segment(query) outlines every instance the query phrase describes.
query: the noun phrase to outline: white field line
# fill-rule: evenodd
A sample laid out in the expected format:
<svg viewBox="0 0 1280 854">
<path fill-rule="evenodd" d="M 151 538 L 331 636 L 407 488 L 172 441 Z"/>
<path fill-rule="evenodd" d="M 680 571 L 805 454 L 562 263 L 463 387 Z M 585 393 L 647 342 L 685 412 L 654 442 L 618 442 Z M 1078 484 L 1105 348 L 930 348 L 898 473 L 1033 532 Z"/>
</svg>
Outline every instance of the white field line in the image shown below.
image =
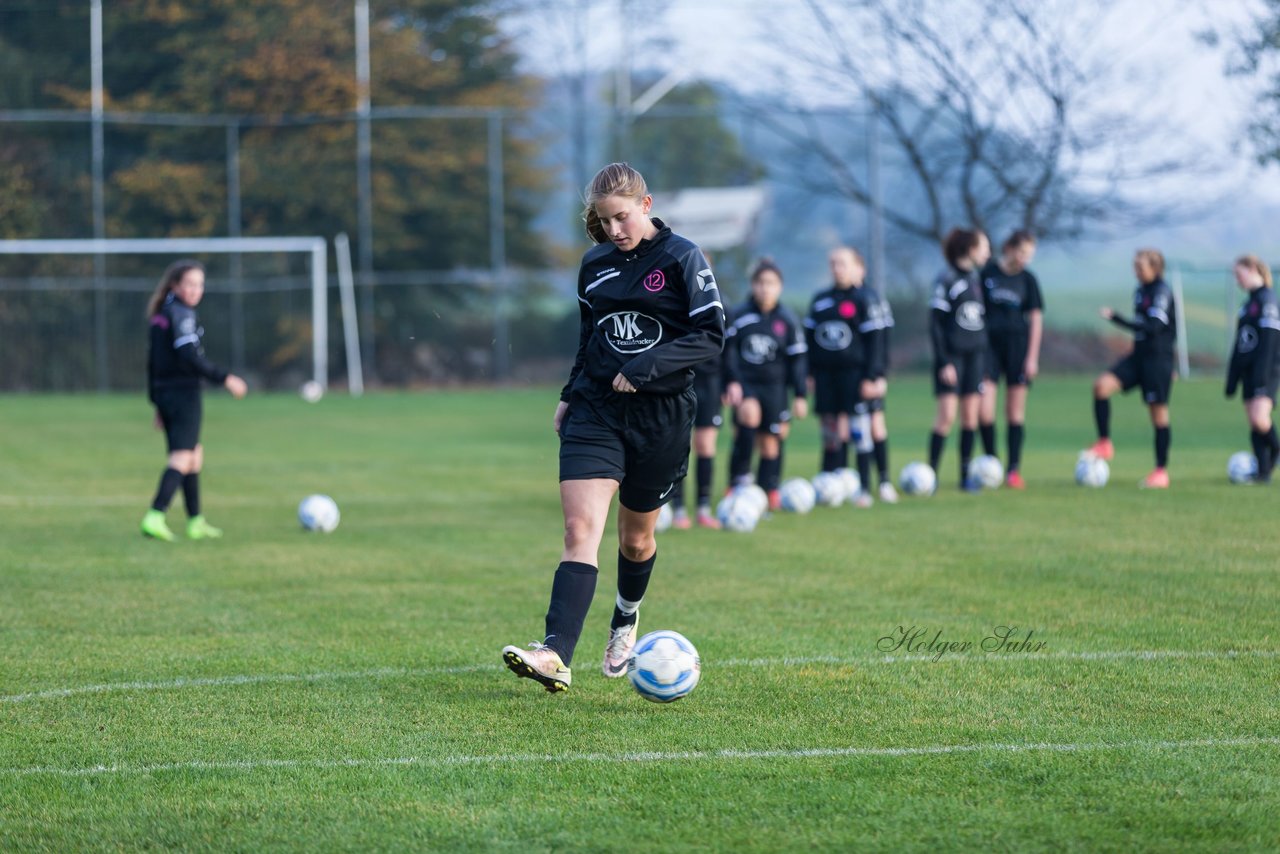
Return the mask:
<svg viewBox="0 0 1280 854">
<path fill-rule="evenodd" d="M 1274 659 L 1280 656 L 1280 650 L 1118 650 L 1120 651 L 966 654 L 957 654 L 939 659 L 934 655 L 879 656 L 862 658 L 833 656 L 728 659 L 715 662 L 713 667 L 798 667 L 814 665 L 857 666 L 890 665 L 904 663 L 956 663 L 1022 661 L 1201 660 Z M 214 677 L 182 677 L 166 680 L 138 681 L 96 684 L 43 690 L 0 696 L 0 704 L 12 704 L 82 695 L 244 685 L 327 682 L 344 680 L 413 678 L 500 670 L 499 664 L 476 664 L 427 668 L 381 668 L 296 674 L 249 674 Z"/>
<path fill-rule="evenodd" d="M 433 768 L 482 765 L 494 766 L 527 764 L 646 763 L 864 757 L 912 757 L 985 753 L 1077 753 L 1111 751 L 1134 751 L 1147 752 L 1193 749 L 1280 747 L 1280 737 L 1243 737 L 1237 738 L 1109 742 L 960 744 L 910 747 L 832 747 L 760 750 L 729 749 L 700 751 L 534 754 L 451 755 L 432 757 L 412 756 L 377 758 L 303 759 L 275 759 L 208 761 L 199 760 L 137 765 L 102 765 L 66 768 L 42 766 L 0 768 L 0 776 L 19 777 L 41 776 L 72 777 L 214 771 L 247 772 L 265 769 L 309 769 L 372 768 L 406 766 Z"/>
</svg>

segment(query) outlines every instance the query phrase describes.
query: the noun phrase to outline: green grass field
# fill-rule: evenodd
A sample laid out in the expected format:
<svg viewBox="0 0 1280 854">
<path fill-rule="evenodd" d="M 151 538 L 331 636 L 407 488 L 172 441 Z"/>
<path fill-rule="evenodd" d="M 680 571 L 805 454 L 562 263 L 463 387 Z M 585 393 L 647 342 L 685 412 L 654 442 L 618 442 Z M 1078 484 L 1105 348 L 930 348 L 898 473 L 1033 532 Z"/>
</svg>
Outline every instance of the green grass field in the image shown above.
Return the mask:
<svg viewBox="0 0 1280 854">
<path fill-rule="evenodd" d="M 1139 399 L 1116 399 L 1111 485 L 1084 491 L 1070 480 L 1076 452 L 1093 437 L 1087 378 L 1050 378 L 1032 390 L 1024 492 L 964 496 L 956 491 L 954 436 L 937 496 L 859 511 L 845 507 L 767 520 L 750 536 L 700 530 L 664 533 L 640 629 L 675 628 L 693 639 L 703 656 L 703 682 L 688 700 L 658 707 L 597 672 L 613 595 L 611 529 L 602 552 L 604 571 L 567 695 L 552 696 L 501 668 L 500 646 L 538 639 L 560 542 L 552 390 L 455 391 L 328 398 L 312 407 L 292 396 L 209 397 L 206 409 L 205 509 L 226 539 L 166 545 L 142 540 L 135 529 L 164 461 L 142 397 L 2 397 L 0 408 L 0 850 L 693 850 L 1276 850 L 1280 842 L 1280 646 L 1277 628 L 1280 488 L 1232 487 L 1223 474 L 1228 455 L 1248 442 L 1239 402 L 1223 402 L 1217 378 L 1175 387 L 1171 491 L 1139 492 L 1135 483 L 1151 466 L 1150 430 Z M 922 454 L 932 411 L 924 380 L 896 381 L 889 406 L 894 471 Z M 330 536 L 300 533 L 294 508 L 308 492 L 329 492 L 342 507 L 342 525 Z M 789 474 L 812 475 L 818 456 L 815 424 L 801 422 L 789 447 Z M 945 654 L 885 648 L 902 626 L 974 648 Z M 1001 625 L 1046 646 L 1019 652 L 983 652 L 977 646 Z"/>
</svg>

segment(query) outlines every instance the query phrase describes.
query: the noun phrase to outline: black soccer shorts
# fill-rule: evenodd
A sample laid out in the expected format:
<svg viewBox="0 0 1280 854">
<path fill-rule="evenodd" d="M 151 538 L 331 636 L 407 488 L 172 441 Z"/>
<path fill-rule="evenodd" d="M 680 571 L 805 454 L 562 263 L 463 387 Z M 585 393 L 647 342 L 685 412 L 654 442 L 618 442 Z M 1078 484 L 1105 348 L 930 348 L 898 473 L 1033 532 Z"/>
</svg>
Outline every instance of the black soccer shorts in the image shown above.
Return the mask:
<svg viewBox="0 0 1280 854">
<path fill-rule="evenodd" d="M 1122 391 L 1126 393 L 1135 387 L 1141 387 L 1144 402 L 1148 404 L 1166 404 L 1170 401 L 1174 367 L 1171 359 L 1163 358 L 1140 357 L 1135 353 L 1130 353 L 1110 368 L 1110 372 L 1120 380 Z"/>
<path fill-rule="evenodd" d="M 620 393 L 598 390 L 591 392 L 573 389 L 560 429 L 560 481 L 606 478 L 619 481 L 621 504 L 634 512 L 651 512 L 667 501 L 676 484 L 686 476 L 696 403 L 692 388 L 677 394 Z"/>
<path fill-rule="evenodd" d="M 200 390 L 196 389 L 174 389 L 157 391 L 152 398 L 165 431 L 168 451 L 194 450 L 198 446 L 202 419 L 202 396 Z"/>
</svg>

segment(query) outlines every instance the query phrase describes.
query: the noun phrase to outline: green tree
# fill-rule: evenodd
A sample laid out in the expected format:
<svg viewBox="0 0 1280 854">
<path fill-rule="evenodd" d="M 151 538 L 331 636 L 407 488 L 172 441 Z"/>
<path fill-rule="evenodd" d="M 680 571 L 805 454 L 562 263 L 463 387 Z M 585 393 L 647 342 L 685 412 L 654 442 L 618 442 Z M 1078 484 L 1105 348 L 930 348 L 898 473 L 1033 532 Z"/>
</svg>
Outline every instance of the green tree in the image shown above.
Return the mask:
<svg viewBox="0 0 1280 854">
<path fill-rule="evenodd" d="M 745 152 L 737 135 L 722 122 L 720 111 L 721 95 L 710 83 L 698 82 L 675 88 L 660 100 L 659 106 L 634 121 L 630 143 L 633 161 L 654 187 L 671 190 L 694 187 L 742 186 L 754 183 L 763 177 L 765 169 Z"/>
</svg>

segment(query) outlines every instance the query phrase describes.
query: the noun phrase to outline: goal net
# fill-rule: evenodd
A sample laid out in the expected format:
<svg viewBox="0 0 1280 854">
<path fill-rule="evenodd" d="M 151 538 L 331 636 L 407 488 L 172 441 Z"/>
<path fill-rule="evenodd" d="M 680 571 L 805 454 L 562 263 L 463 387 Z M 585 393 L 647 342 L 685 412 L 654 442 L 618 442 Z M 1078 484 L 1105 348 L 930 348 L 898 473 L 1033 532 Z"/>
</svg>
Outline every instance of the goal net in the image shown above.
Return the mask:
<svg viewBox="0 0 1280 854">
<path fill-rule="evenodd" d="M 345 369 L 348 389 L 358 394 L 362 388 L 358 349 L 354 337 L 354 300 L 349 299 L 349 277 L 343 276 L 342 330 L 331 329 L 331 307 L 326 242 L 322 237 L 251 237 L 77 240 L 0 240 L 0 391 L 129 390 L 144 386 L 147 337 L 144 306 L 167 264 L 182 257 L 202 261 L 207 271 L 206 293 L 198 309 L 208 357 L 262 388 L 295 388 L 309 378 L 328 388 L 332 365 Z M 330 341 L 346 338 L 345 350 L 331 353 Z"/>
</svg>

